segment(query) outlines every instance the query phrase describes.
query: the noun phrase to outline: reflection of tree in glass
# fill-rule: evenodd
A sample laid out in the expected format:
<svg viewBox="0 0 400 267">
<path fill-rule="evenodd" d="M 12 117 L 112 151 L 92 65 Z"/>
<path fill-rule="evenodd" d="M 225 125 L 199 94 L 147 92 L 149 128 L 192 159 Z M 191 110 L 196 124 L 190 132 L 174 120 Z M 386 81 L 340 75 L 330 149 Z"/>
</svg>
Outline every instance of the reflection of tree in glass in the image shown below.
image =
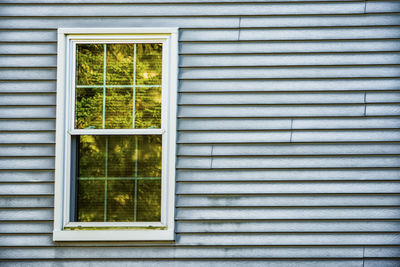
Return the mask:
<svg viewBox="0 0 400 267">
<path fill-rule="evenodd" d="M 99 129 L 103 128 L 102 120 L 105 119 L 105 128 L 110 129 L 115 129 L 132 128 L 133 104 L 133 82 L 134 48 L 136 45 L 136 85 L 154 85 L 161 86 L 162 70 L 162 44 L 150 43 L 140 43 L 136 44 L 106 44 L 107 49 L 106 77 L 107 85 L 132 85 L 132 88 L 120 88 L 106 87 L 105 114 L 105 118 L 103 118 L 103 88 L 76 88 L 76 117 L 75 126 L 78 129 L 93 128 Z M 143 129 L 148 128 L 161 128 L 161 87 L 135 87 L 135 120 L 134 127 Z M 103 67 L 104 53 L 104 44 L 77 44 L 77 54 L 78 61 L 77 72 L 77 77 L 78 85 L 102 85 L 104 71 Z"/>
<path fill-rule="evenodd" d="M 137 44 L 137 49 L 136 72 L 136 84 L 141 85 L 161 85 L 162 81 L 162 44 L 152 43 L 145 43 L 141 44 Z"/>
<path fill-rule="evenodd" d="M 77 44 L 77 78 L 76 85 L 103 85 L 103 74 L 104 48 L 103 44 Z"/>
<path fill-rule="evenodd" d="M 75 128 L 79 129 L 92 128 L 102 129 L 102 112 L 103 92 L 103 88 L 76 88 L 76 107 L 75 112 L 76 116 L 75 123 Z"/>
<path fill-rule="evenodd" d="M 134 221 L 135 197 L 135 190 L 137 190 L 136 195 L 137 202 L 136 205 L 136 221 L 159 221 L 161 210 L 161 136 L 81 136 L 80 142 L 79 161 L 79 170 L 78 172 L 80 177 L 100 177 L 104 179 L 95 181 L 79 180 L 78 208 L 78 221 L 104 221 L 105 175 L 107 171 L 107 221 Z M 105 151 L 106 137 L 108 141 L 107 168 L 105 163 L 106 155 Z M 136 189 L 134 177 L 139 177 Z M 136 151 L 136 143 L 139 147 Z"/>
<path fill-rule="evenodd" d="M 106 97 L 105 128 L 110 129 L 119 129 L 132 128 L 132 120 L 133 92 L 132 88 L 107 88 Z"/>
<path fill-rule="evenodd" d="M 107 44 L 106 82 L 107 85 L 133 85 L 133 68 L 134 62 L 133 58 L 134 52 L 134 44 Z"/>
</svg>

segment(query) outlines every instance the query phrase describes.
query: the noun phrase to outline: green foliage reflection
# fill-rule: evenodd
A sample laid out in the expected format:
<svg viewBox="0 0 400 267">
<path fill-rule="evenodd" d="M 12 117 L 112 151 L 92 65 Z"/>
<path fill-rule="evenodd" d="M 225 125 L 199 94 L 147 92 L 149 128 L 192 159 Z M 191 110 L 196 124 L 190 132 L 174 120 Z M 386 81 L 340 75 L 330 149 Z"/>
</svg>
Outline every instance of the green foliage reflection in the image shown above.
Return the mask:
<svg viewBox="0 0 400 267">
<path fill-rule="evenodd" d="M 134 44 L 122 43 L 120 44 L 77 44 L 77 64 L 75 116 L 75 128 L 80 129 L 112 129 L 135 128 L 161 128 L 161 96 L 162 74 L 162 44 L 152 43 L 142 43 Z M 104 68 L 104 61 L 107 66 Z M 142 87 L 148 85 L 150 87 Z"/>
<path fill-rule="evenodd" d="M 77 215 L 78 221 L 87 222 L 105 221 L 114 222 L 145 221 L 160 221 L 161 209 L 161 136 L 91 136 L 85 135 L 79 137 L 78 180 L 78 210 Z"/>
</svg>

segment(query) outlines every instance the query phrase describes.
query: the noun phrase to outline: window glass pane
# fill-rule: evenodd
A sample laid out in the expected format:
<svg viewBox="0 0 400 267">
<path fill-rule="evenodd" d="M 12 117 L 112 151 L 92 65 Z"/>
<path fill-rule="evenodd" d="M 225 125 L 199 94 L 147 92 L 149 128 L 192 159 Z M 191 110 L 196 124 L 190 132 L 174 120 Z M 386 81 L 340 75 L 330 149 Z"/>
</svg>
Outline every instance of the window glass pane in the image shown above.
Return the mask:
<svg viewBox="0 0 400 267">
<path fill-rule="evenodd" d="M 83 129 L 87 128 L 92 129 L 102 129 L 103 107 L 103 88 L 77 88 L 76 91 L 75 122 L 75 129 Z"/>
<path fill-rule="evenodd" d="M 77 58 L 76 85 L 102 85 L 103 83 L 104 49 L 102 44 L 77 44 Z"/>
<path fill-rule="evenodd" d="M 138 87 L 136 89 L 136 93 L 135 110 L 136 108 L 135 117 L 135 128 L 161 128 L 161 87 Z"/>
<path fill-rule="evenodd" d="M 106 47 L 107 54 L 106 61 L 106 85 L 133 85 L 133 77 L 134 55 L 134 44 L 107 44 Z"/>
<path fill-rule="evenodd" d="M 137 44 L 136 74 L 136 85 L 161 85 L 162 81 L 162 44 L 154 43 L 145 43 L 143 44 Z"/>
<path fill-rule="evenodd" d="M 133 129 L 161 128 L 162 48 L 162 44 L 154 43 L 123 43 L 119 44 L 77 44 L 77 80 L 75 106 L 75 129 Z M 102 65 L 106 60 L 106 68 Z M 107 78 L 103 84 L 103 76 Z"/>
<path fill-rule="evenodd" d="M 133 92 L 132 88 L 113 88 L 107 88 L 106 93 L 105 116 L 105 128 L 110 129 L 121 129 L 132 128 L 132 124 L 133 108 Z"/>
<path fill-rule="evenodd" d="M 138 221 L 159 221 L 161 210 L 161 135 L 143 136 L 126 136 L 122 135 L 112 136 L 91 136 L 85 135 L 79 137 L 77 142 L 78 160 L 77 182 L 78 186 L 77 198 L 77 221 L 133 222 Z"/>
</svg>

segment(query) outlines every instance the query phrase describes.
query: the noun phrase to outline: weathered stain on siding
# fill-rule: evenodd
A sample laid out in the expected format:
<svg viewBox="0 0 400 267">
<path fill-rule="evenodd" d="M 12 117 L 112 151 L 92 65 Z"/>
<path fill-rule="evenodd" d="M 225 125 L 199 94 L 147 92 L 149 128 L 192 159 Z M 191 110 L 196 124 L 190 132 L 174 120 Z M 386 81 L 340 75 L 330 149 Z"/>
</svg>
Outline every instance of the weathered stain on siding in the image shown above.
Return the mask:
<svg viewBox="0 0 400 267">
<path fill-rule="evenodd" d="M 274 0 L 119 0 L 115 1 L 105 0 L 1 0 L 0 5 L 0 256 L 1 266 L 51 266 L 55 265 L 78 266 L 91 263 L 96 266 L 227 266 L 392 266 L 400 266 L 400 105 L 400 1 Z M 180 27 L 180 79 L 179 84 L 176 219 L 176 243 L 92 242 L 53 243 L 52 238 L 55 124 L 56 58 L 56 29 L 60 27 L 172 27 Z"/>
</svg>

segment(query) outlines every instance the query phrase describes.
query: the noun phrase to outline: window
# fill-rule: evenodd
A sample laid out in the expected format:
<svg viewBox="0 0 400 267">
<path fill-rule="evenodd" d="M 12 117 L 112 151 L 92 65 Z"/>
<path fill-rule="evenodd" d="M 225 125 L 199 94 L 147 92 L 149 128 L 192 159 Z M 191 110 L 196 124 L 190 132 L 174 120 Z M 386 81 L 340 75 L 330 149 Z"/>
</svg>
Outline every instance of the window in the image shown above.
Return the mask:
<svg viewBox="0 0 400 267">
<path fill-rule="evenodd" d="M 58 29 L 57 116 L 56 159 L 55 212 L 53 240 L 58 241 L 88 241 L 103 240 L 107 241 L 130 240 L 174 240 L 174 192 L 177 72 L 177 28 L 134 28 L 132 29 Z"/>
</svg>

